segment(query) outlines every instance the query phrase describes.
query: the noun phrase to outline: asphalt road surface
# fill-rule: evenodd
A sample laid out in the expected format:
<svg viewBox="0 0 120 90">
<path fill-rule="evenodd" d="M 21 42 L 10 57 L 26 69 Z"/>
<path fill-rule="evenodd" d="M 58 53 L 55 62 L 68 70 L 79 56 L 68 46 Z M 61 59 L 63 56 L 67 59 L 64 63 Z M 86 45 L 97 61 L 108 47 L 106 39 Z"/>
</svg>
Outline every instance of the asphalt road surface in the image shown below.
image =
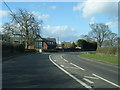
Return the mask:
<svg viewBox="0 0 120 90">
<path fill-rule="evenodd" d="M 84 59 L 80 57 L 77 55 L 79 53 L 73 53 L 36 53 L 28 55 L 17 57 L 6 61 L 2 63 L 2 88 L 87 88 L 91 89 L 98 88 L 120 88 L 119 84 L 118 83 L 118 67 L 116 66 L 111 65 L 86 59 Z"/>
</svg>

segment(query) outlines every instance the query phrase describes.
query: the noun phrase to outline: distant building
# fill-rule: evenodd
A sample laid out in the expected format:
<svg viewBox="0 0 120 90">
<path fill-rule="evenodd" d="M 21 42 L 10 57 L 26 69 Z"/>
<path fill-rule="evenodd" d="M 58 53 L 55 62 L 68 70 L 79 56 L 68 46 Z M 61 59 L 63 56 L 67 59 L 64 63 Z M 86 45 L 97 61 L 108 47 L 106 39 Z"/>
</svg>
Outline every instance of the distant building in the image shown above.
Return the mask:
<svg viewBox="0 0 120 90">
<path fill-rule="evenodd" d="M 58 44 L 56 48 L 58 49 L 62 49 L 62 45 L 60 44 Z"/>
<path fill-rule="evenodd" d="M 29 45 L 27 49 L 36 49 L 36 50 L 41 52 L 43 50 L 56 49 L 57 43 L 56 44 L 56 39 L 54 38 L 43 38 L 39 35 L 37 35 L 35 39 L 35 43 L 31 45 Z M 2 34 L 1 36 L 0 34 L 0 37 L 3 37 L 3 38 L 0 38 L 0 40 L 6 42 L 10 42 L 19 44 L 21 40 L 20 36 L 18 35 L 13 36 L 15 37 L 9 37 L 5 38 L 7 37 L 4 38 Z"/>
<path fill-rule="evenodd" d="M 71 46 L 71 42 L 67 42 L 65 41 L 60 43 L 62 44 L 60 45 L 64 44 L 64 48 L 70 48 Z"/>
<path fill-rule="evenodd" d="M 41 52 L 43 50 L 56 49 L 57 43 L 56 44 L 56 39 L 54 38 L 43 38 L 38 35 L 37 36 L 35 40 L 35 46 L 34 47 L 36 50 Z"/>
<path fill-rule="evenodd" d="M 77 49 L 81 49 L 81 47 L 77 46 L 78 47 L 74 47 Z"/>
</svg>

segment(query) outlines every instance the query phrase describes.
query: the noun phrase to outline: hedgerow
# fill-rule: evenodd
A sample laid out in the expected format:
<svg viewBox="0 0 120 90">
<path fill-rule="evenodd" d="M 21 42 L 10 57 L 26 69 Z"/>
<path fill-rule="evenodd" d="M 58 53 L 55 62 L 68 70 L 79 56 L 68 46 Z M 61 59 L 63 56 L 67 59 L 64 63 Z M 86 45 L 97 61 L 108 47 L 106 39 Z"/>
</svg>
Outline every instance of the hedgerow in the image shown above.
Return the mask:
<svg viewBox="0 0 120 90">
<path fill-rule="evenodd" d="M 97 53 L 106 54 L 107 54 L 120 55 L 120 45 L 119 47 L 115 46 L 111 47 L 101 47 L 97 48 Z"/>
</svg>

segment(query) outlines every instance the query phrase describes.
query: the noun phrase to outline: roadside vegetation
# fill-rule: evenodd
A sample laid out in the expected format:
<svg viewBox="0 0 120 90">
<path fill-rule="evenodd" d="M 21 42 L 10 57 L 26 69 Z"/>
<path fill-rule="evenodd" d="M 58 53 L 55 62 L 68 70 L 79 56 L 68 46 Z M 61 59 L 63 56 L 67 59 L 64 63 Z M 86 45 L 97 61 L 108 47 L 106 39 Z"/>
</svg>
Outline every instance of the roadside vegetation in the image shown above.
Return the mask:
<svg viewBox="0 0 120 90">
<path fill-rule="evenodd" d="M 118 54 L 119 56 L 118 51 L 120 50 L 120 46 L 119 48 L 117 47 L 101 47 L 103 48 L 98 48 L 96 52 L 88 52 L 80 54 L 80 57 L 86 58 L 98 61 L 106 63 L 108 63 L 116 65 L 120 65 L 120 62 L 118 60 Z"/>
<path fill-rule="evenodd" d="M 117 46 L 118 46 L 120 42 L 120 38 L 117 34 L 113 32 L 109 29 L 109 25 L 107 25 L 104 23 L 90 23 L 89 25 L 91 29 L 91 31 L 86 35 L 81 35 L 81 38 L 77 40 L 75 41 L 77 42 L 61 42 L 60 48 L 58 44 L 58 49 L 56 46 L 56 50 L 42 50 L 46 52 L 47 51 L 51 52 L 56 51 L 63 51 L 63 52 L 67 51 L 71 52 L 72 51 L 98 51 L 95 53 L 86 53 L 79 55 L 82 57 L 86 57 L 92 59 L 98 60 L 106 62 L 111 62 L 109 63 L 117 64 L 117 56 L 120 55 L 120 54 L 118 54 Z M 42 34 L 40 33 L 43 26 L 43 20 L 38 20 L 35 15 L 31 12 L 30 12 L 26 10 L 20 9 L 15 13 L 11 12 L 10 17 L 11 15 L 11 19 L 10 22 L 7 22 L 3 24 L 2 29 L 3 27 L 2 38 L 2 55 L 3 57 L 7 57 L 12 55 L 21 54 L 25 52 L 32 52 L 36 50 L 30 50 L 29 46 L 35 45 L 36 36 Z"/>
<path fill-rule="evenodd" d="M 11 56 L 20 55 L 30 52 L 35 52 L 35 50 L 33 49 L 29 49 L 29 46 L 34 44 L 35 42 L 36 35 L 39 34 L 41 28 L 42 22 L 44 21 L 36 19 L 35 15 L 31 12 L 27 11 L 28 10 L 19 9 L 18 12 L 15 13 L 11 12 L 10 15 L 11 19 L 10 22 L 8 22 L 4 23 L 2 27 L 3 29 L 3 31 L 1 35 L 2 37 L 2 58 L 10 57 Z"/>
<path fill-rule="evenodd" d="M 35 52 L 35 50 L 31 49 L 27 49 L 23 48 L 26 47 L 22 44 L 18 44 L 7 42 L 2 42 L 2 58 L 10 57 L 11 56 L 22 55 L 26 53 Z"/>
<path fill-rule="evenodd" d="M 115 33 L 110 30 L 108 25 L 101 23 L 92 23 L 94 24 L 89 24 L 92 30 L 87 34 L 89 35 L 82 35 L 82 36 L 85 40 L 90 42 L 91 41 L 96 41 L 97 43 L 96 52 L 92 53 L 94 52 L 84 53 L 80 54 L 80 57 L 82 57 L 98 61 L 102 62 L 109 63 L 117 65 L 120 65 L 118 58 L 118 57 L 120 54 L 120 45 L 119 47 L 120 43 L 119 45 L 120 41 L 120 37 Z M 85 47 L 87 47 L 86 45 Z"/>
</svg>

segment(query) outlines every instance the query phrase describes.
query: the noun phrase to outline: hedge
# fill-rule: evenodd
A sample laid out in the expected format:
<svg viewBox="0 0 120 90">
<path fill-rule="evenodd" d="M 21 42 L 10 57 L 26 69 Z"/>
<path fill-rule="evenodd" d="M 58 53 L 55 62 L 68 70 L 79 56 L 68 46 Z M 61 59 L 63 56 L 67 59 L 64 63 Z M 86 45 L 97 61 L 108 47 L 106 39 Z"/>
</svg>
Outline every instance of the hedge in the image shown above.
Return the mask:
<svg viewBox="0 0 120 90">
<path fill-rule="evenodd" d="M 2 52 L 8 52 L 12 53 L 17 52 L 23 52 L 24 50 L 24 45 L 22 44 L 15 44 L 8 42 L 2 42 Z"/>
<path fill-rule="evenodd" d="M 120 45 L 119 47 L 115 46 L 113 47 L 105 47 L 97 48 L 97 53 L 106 54 L 107 54 L 120 55 Z"/>
</svg>

